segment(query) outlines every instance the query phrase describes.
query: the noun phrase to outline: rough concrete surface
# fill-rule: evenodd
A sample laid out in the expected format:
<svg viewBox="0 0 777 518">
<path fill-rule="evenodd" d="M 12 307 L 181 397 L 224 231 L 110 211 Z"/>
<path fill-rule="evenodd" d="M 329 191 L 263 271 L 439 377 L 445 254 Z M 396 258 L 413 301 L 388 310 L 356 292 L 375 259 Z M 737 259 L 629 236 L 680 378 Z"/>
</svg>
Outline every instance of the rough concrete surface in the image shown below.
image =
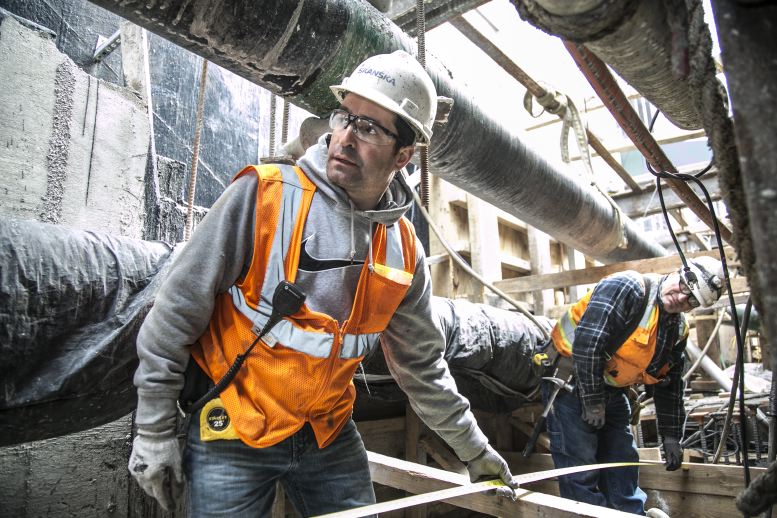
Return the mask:
<svg viewBox="0 0 777 518">
<path fill-rule="evenodd" d="M 53 222 L 72 227 L 140 238 L 144 220 L 144 182 L 149 134 L 146 108 L 135 92 L 99 80 L 87 74 L 56 48 L 50 36 L 23 26 L 10 17 L 0 20 L 0 159 L 0 216 Z M 130 419 L 125 418 L 99 428 L 54 439 L 0 449 L 0 517 L 30 518 L 43 516 L 82 517 L 161 516 L 158 508 L 131 481 L 126 467 L 129 451 Z"/>
<path fill-rule="evenodd" d="M 77 228 L 101 231 L 140 238 L 143 221 L 143 183 L 148 142 L 148 121 L 144 105 L 134 92 L 93 78 L 80 69 L 56 49 L 53 41 L 42 33 L 24 27 L 8 16 L 0 26 L 0 83 L 0 154 L 0 203 L 2 214 L 18 218 L 52 222 Z"/>
<path fill-rule="evenodd" d="M 50 516 L 59 517 L 128 517 L 128 490 L 129 478 L 126 467 L 129 449 L 130 418 L 128 417 L 100 427 L 78 434 L 6 448 L 0 448 L 0 516 L 17 518 Z"/>
</svg>

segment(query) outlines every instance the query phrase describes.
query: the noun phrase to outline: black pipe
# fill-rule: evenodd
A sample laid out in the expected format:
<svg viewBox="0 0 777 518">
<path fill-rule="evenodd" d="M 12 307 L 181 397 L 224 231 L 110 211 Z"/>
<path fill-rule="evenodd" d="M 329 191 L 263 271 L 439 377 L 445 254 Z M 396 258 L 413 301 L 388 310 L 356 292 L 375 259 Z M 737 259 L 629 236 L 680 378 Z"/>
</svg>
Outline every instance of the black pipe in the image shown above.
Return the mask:
<svg viewBox="0 0 777 518">
<path fill-rule="evenodd" d="M 261 1 L 237 0 L 172 0 L 152 3 L 139 0 L 92 0 L 97 4 L 262 86 L 321 116 L 336 106 L 328 87 L 338 82 L 368 56 L 402 48 L 415 55 L 416 44 L 386 17 L 361 0 Z M 664 248 L 649 239 L 624 216 L 627 246 L 620 248 L 618 219 L 611 205 L 591 187 L 580 185 L 570 176 L 528 148 L 517 133 L 481 110 L 473 96 L 452 80 L 448 71 L 439 61 L 428 59 L 427 66 L 440 94 L 455 99 L 455 104 L 448 125 L 436 129 L 429 159 L 431 172 L 502 209 L 591 257 L 607 263 L 667 255 Z"/>
</svg>

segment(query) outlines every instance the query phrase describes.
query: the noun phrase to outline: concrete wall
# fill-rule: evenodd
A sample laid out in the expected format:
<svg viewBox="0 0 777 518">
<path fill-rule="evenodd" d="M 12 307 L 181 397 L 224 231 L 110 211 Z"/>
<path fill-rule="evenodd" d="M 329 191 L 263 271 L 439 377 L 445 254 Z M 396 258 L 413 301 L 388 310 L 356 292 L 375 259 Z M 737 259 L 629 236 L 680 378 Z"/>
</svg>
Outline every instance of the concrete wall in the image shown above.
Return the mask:
<svg viewBox="0 0 777 518">
<path fill-rule="evenodd" d="M 51 222 L 72 227 L 140 238 L 144 219 L 144 182 L 149 134 L 146 107 L 133 91 L 90 76 L 57 49 L 54 39 L 47 32 L 30 29 L 10 17 L 0 17 L 0 177 L 0 216 Z M 163 515 L 130 479 L 126 466 L 129 452 L 130 421 L 128 417 L 82 433 L 0 449 L 0 516 L 20 518 L 45 516 L 114 517 Z"/>
<path fill-rule="evenodd" d="M 134 92 L 100 80 L 85 73 L 57 49 L 52 38 L 45 33 L 26 28 L 9 16 L 0 22 L 0 94 L 0 178 L 0 214 L 21 219 L 31 219 L 137 238 L 141 237 L 144 209 L 143 196 L 149 134 L 146 107 Z"/>
</svg>

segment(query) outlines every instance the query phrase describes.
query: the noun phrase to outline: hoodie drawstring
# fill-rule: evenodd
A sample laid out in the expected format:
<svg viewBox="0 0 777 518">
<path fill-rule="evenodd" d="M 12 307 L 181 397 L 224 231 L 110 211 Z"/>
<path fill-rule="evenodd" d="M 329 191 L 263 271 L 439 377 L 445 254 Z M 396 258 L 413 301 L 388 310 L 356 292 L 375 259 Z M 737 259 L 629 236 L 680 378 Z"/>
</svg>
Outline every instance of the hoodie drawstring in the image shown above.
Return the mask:
<svg viewBox="0 0 777 518">
<path fill-rule="evenodd" d="M 352 264 L 356 253 L 355 248 L 354 218 L 354 205 L 352 201 L 348 199 L 350 207 L 350 256 L 349 258 Z"/>
<path fill-rule="evenodd" d="M 372 238 L 373 230 L 373 223 L 374 222 L 370 221 L 370 226 L 368 234 L 368 268 L 371 273 L 374 271 L 373 258 L 373 242 Z"/>
</svg>

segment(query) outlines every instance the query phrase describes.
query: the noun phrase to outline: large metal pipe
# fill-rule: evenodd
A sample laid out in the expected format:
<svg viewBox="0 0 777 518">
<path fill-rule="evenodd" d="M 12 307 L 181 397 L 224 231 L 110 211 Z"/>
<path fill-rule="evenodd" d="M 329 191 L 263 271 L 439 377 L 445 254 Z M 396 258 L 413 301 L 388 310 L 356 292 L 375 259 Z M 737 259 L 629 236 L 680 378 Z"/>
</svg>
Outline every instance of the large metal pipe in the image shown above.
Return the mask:
<svg viewBox="0 0 777 518">
<path fill-rule="evenodd" d="M 97 4 L 282 96 L 314 113 L 323 114 L 335 107 L 335 100 L 328 89 L 368 56 L 400 49 L 416 54 L 415 43 L 388 19 L 365 2 L 358 0 L 269 1 L 243 0 L 170 0 L 163 2 L 147 2 L 139 0 L 91 0 Z M 429 155 L 431 171 L 448 181 L 498 207 L 594 258 L 607 263 L 665 255 L 665 249 L 644 236 L 624 215 L 623 233 L 628 245 L 621 247 L 621 227 L 612 206 L 590 186 L 582 186 L 526 146 L 517 132 L 501 123 L 479 108 L 474 96 L 453 81 L 448 70 L 429 56 L 427 68 L 441 95 L 454 98 L 455 105 L 447 126 L 436 129 Z"/>
<path fill-rule="evenodd" d="M 704 24 L 700 0 L 694 0 L 689 11 L 684 0 L 663 1 L 647 0 L 621 0 L 617 2 L 606 0 L 583 0 L 560 2 L 556 0 L 511 0 L 521 17 L 544 31 L 573 42 L 583 43 L 645 97 L 658 107 L 664 115 L 680 128 L 697 129 L 703 126 L 701 111 L 689 99 L 700 96 L 688 76 L 689 50 L 694 52 L 696 42 L 688 42 L 687 29 L 689 24 Z"/>
</svg>

